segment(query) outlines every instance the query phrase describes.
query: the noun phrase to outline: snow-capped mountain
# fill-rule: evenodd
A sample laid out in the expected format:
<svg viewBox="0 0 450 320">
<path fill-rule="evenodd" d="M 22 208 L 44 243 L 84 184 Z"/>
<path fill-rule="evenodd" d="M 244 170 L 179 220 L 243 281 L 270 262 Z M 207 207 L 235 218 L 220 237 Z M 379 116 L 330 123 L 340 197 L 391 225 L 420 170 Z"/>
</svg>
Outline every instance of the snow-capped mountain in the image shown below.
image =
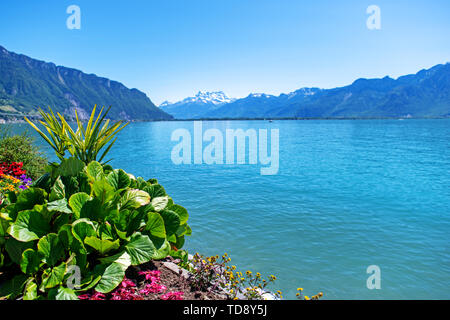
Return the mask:
<svg viewBox="0 0 450 320">
<path fill-rule="evenodd" d="M 173 103 L 166 101 L 160 104 L 160 107 L 164 107 L 177 105 L 188 104 L 196 103 L 211 104 L 217 105 L 231 102 L 234 100 L 226 95 L 223 91 L 212 92 L 200 91 L 193 97 L 189 97 L 177 102 Z"/>
<path fill-rule="evenodd" d="M 201 117 L 205 114 L 220 107 L 221 106 L 232 102 L 236 99 L 229 98 L 225 93 L 221 91 L 213 92 L 199 91 L 195 96 L 186 98 L 180 101 L 173 103 L 166 101 L 162 103 L 159 107 L 163 110 L 174 116 L 179 119 L 196 118 Z"/>
</svg>

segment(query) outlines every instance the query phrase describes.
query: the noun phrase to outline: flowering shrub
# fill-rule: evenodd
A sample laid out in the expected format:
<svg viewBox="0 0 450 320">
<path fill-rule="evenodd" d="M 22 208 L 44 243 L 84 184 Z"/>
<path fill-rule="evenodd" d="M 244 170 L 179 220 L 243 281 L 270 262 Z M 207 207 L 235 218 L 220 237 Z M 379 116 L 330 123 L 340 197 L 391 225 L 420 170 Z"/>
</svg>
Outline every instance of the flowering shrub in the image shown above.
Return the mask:
<svg viewBox="0 0 450 320">
<path fill-rule="evenodd" d="M 21 162 L 13 162 L 10 164 L 3 162 L 4 163 L 0 163 L 0 175 L 9 175 L 17 178 L 21 176 L 26 174 L 26 172 L 23 168 L 23 163 Z"/>
<path fill-rule="evenodd" d="M 26 171 L 22 168 L 23 164 L 18 162 L 14 162 L 10 164 L 4 163 L 0 163 L 0 204 L 4 203 L 3 202 L 3 198 L 10 192 L 16 192 L 21 191 L 27 189 L 31 185 L 32 181 L 26 174 Z"/>
<path fill-rule="evenodd" d="M 231 259 L 226 252 L 220 259 L 218 255 L 210 257 L 206 257 L 196 253 L 191 260 L 187 260 L 185 255 L 179 255 L 181 260 L 179 263 L 180 267 L 184 268 L 190 271 L 191 283 L 195 290 L 203 290 L 212 291 L 219 287 L 225 291 L 230 299 L 264 300 L 267 293 L 267 286 L 272 284 L 277 280 L 276 276 L 272 275 L 264 279 L 259 272 L 255 273 L 249 270 L 244 273 L 237 270 L 235 265 L 228 265 Z M 297 299 L 308 300 L 317 300 L 323 296 L 323 292 L 315 295 L 310 298 L 302 295 L 302 288 L 298 288 Z M 282 292 L 278 290 L 271 294 L 279 299 L 283 298 Z"/>
<path fill-rule="evenodd" d="M 0 198 L 2 198 L 2 195 L 5 195 L 10 192 L 15 192 L 20 190 L 21 188 L 19 187 L 25 187 L 22 184 L 21 180 L 9 175 L 0 175 Z"/>
<path fill-rule="evenodd" d="M 11 135 L 7 134 L 2 136 L 0 132 L 0 171 L 8 171 L 4 173 L 17 177 L 21 175 L 18 171 L 15 175 L 12 169 L 19 169 L 26 171 L 27 176 L 34 180 L 45 174 L 45 168 L 48 162 L 46 157 L 34 143 L 34 138 L 30 137 L 25 134 L 19 135 Z M 17 166 L 13 164 L 17 162 Z"/>
<path fill-rule="evenodd" d="M 251 300 L 259 300 L 264 299 L 265 288 L 276 280 L 275 276 L 271 275 L 267 279 L 263 279 L 260 273 L 252 274 L 254 273 L 248 270 L 245 274 L 236 270 L 236 266 L 228 266 L 228 263 L 231 261 L 226 252 L 220 259 L 219 256 L 205 257 L 197 253 L 193 257 L 189 263 L 183 262 L 181 266 L 188 269 L 191 274 L 191 282 L 196 290 L 214 290 L 219 287 L 225 291 L 230 299 L 236 299 L 241 298 Z M 277 291 L 274 295 L 278 298 L 282 298 L 282 291 Z"/>
<path fill-rule="evenodd" d="M 48 167 L 48 173 L 40 178 L 28 189 L 15 195 L 8 195 L 7 204 L 0 207 L 0 272 L 7 273 L 9 278 L 5 281 L 0 278 L 0 297 L 14 298 L 22 296 L 24 300 L 35 299 L 77 299 L 78 294 L 91 289 L 103 294 L 114 292 L 114 298 L 134 297 L 130 287 L 123 284 L 127 268 L 145 263 L 153 259 L 164 259 L 170 251 L 183 247 L 185 236 L 190 236 L 191 230 L 187 223 L 188 215 L 186 209 L 174 203 L 155 179 L 146 181 L 141 177 L 136 178 L 120 169 L 115 170 L 110 166 L 94 161 L 87 165 L 74 157 Z M 76 291 L 67 287 L 70 266 L 78 266 L 83 283 Z"/>
</svg>

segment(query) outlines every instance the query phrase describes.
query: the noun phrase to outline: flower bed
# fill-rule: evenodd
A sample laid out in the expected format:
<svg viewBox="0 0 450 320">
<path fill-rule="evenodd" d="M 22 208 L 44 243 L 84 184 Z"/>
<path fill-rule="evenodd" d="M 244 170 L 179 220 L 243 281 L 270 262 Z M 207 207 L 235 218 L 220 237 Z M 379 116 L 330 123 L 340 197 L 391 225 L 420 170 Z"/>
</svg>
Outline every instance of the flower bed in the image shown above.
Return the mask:
<svg viewBox="0 0 450 320">
<path fill-rule="evenodd" d="M 23 163 L 19 162 L 14 162 L 10 164 L 3 162 L 5 163 L 0 163 L 0 205 L 3 201 L 3 200 L 9 192 L 17 192 L 23 190 L 28 189 L 32 182 L 32 180 L 27 176 L 26 172 L 23 168 Z"/>
<path fill-rule="evenodd" d="M 162 260 L 152 261 L 139 266 L 129 268 L 126 273 L 126 277 L 122 282 L 119 287 L 109 294 L 102 294 L 93 290 L 78 297 L 81 300 L 223 300 L 227 298 L 223 293 L 197 290 L 193 289 L 192 283 L 181 274 L 176 272 L 165 265 L 168 263 L 173 263 L 175 259 L 168 257 Z"/>
</svg>

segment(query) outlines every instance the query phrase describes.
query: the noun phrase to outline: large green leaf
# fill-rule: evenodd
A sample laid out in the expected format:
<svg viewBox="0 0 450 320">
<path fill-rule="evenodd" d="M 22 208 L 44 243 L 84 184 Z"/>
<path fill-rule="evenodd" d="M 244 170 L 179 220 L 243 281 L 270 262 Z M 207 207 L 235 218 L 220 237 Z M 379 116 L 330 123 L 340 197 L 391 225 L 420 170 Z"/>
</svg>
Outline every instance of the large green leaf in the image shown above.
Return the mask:
<svg viewBox="0 0 450 320">
<path fill-rule="evenodd" d="M 59 287 L 56 294 L 55 299 L 58 300 L 79 300 L 77 295 L 76 294 L 72 289 L 63 287 Z"/>
<path fill-rule="evenodd" d="M 86 249 L 81 241 L 74 237 L 70 247 L 71 252 L 75 253 L 75 256 L 73 260 L 73 264 L 79 266 L 82 272 L 86 271 L 87 265 L 88 267 L 88 262 L 87 257 L 88 259 L 88 253 Z"/>
<path fill-rule="evenodd" d="M 36 300 L 38 297 L 37 289 L 37 285 L 34 279 L 29 279 L 25 287 L 23 298 L 23 300 Z"/>
<path fill-rule="evenodd" d="M 58 177 L 55 182 L 51 190 L 49 197 L 49 201 L 53 201 L 57 200 L 62 199 L 65 197 L 65 187 L 61 179 L 61 177 Z"/>
<path fill-rule="evenodd" d="M 46 173 L 40 177 L 33 182 L 31 186 L 37 188 L 39 188 L 47 190 L 47 188 L 49 188 L 51 184 L 51 177 L 50 173 Z"/>
<path fill-rule="evenodd" d="M 171 249 L 170 243 L 165 239 L 158 238 L 156 239 L 152 239 L 153 242 L 156 248 L 156 250 L 152 257 L 152 259 L 154 259 L 159 260 L 167 257 Z"/>
<path fill-rule="evenodd" d="M 179 249 L 183 247 L 185 242 L 185 238 L 184 235 L 182 236 L 177 236 L 176 239 L 175 246 L 178 250 Z"/>
<path fill-rule="evenodd" d="M 40 291 L 44 292 L 46 289 L 53 288 L 57 286 L 62 284 L 66 270 L 67 265 L 65 264 L 67 263 L 63 263 L 58 266 L 51 268 L 45 269 L 42 275 L 42 280 L 40 288 Z"/>
<path fill-rule="evenodd" d="M 103 179 L 105 176 L 104 174 L 102 165 L 98 162 L 96 161 L 91 161 L 86 168 L 86 172 L 91 181 L 94 181 Z"/>
<path fill-rule="evenodd" d="M 83 243 L 84 243 L 84 239 L 89 236 L 97 237 L 96 228 L 93 222 L 87 219 L 83 218 L 75 221 L 72 225 L 72 233 L 74 237 L 81 241 Z"/>
<path fill-rule="evenodd" d="M 13 299 L 22 294 L 24 287 L 28 280 L 27 276 L 23 274 L 19 274 L 21 275 L 17 275 L 1 284 L 0 282 L 0 298 L 6 298 Z"/>
<path fill-rule="evenodd" d="M 17 217 L 15 222 L 9 227 L 8 232 L 11 236 L 20 241 L 26 242 L 36 240 L 48 233 L 50 229 L 49 225 L 44 218 L 38 211 L 31 210 L 20 211 Z"/>
<path fill-rule="evenodd" d="M 149 212 L 148 215 L 148 220 L 145 229 L 145 231 L 149 232 L 152 236 L 160 238 L 166 238 L 166 232 L 163 218 L 162 217 L 159 213 L 155 212 Z"/>
<path fill-rule="evenodd" d="M 81 217 L 80 215 L 82 208 L 85 203 L 91 199 L 91 197 L 87 194 L 83 192 L 79 193 L 77 193 L 71 196 L 69 200 L 69 204 L 74 214 L 75 219 L 79 219 Z"/>
<path fill-rule="evenodd" d="M 93 194 L 104 204 L 113 199 L 115 195 L 115 189 L 108 183 L 106 179 L 102 179 L 104 180 L 99 180 L 95 181 L 92 187 Z"/>
<path fill-rule="evenodd" d="M 78 175 L 82 171 L 85 166 L 84 162 L 80 160 L 73 157 L 66 159 L 62 161 L 56 173 L 63 177 L 68 176 L 74 176 Z"/>
<path fill-rule="evenodd" d="M 120 206 L 122 210 L 127 209 L 135 209 L 148 204 L 149 202 L 150 204 L 150 197 L 148 193 L 144 191 L 136 189 L 130 189 L 132 190 L 127 190 L 121 198 L 120 202 Z"/>
<path fill-rule="evenodd" d="M 166 230 L 166 233 L 168 237 L 176 233 L 180 225 L 180 219 L 178 215 L 173 211 L 167 209 L 160 212 L 160 213 L 164 221 L 165 226 Z"/>
<path fill-rule="evenodd" d="M 163 196 L 161 197 L 157 197 L 152 199 L 151 203 L 155 211 L 159 212 L 165 209 L 168 203 L 169 198 L 167 197 L 169 196 Z"/>
<path fill-rule="evenodd" d="M 128 253 L 131 259 L 131 265 L 137 265 L 142 264 L 150 261 L 155 253 L 156 249 L 154 245 L 148 236 L 142 234 L 137 232 L 131 238 L 131 240 L 125 247 L 126 252 Z"/>
<path fill-rule="evenodd" d="M 28 249 L 23 252 L 21 261 L 20 263 L 20 267 L 23 273 L 30 275 L 36 273 L 39 269 L 42 257 L 41 253 L 32 249 Z"/>
<path fill-rule="evenodd" d="M 57 287 L 59 288 L 55 288 L 51 289 L 48 295 L 48 298 L 52 300 L 79 300 L 77 295 L 76 295 L 75 291 L 69 288 L 66 288 L 62 286 Z"/>
<path fill-rule="evenodd" d="M 168 208 L 168 209 L 174 212 L 179 216 L 180 220 L 180 224 L 185 224 L 187 221 L 189 216 L 187 211 L 184 207 L 175 204 L 169 207 Z"/>
<path fill-rule="evenodd" d="M 70 224 L 66 224 L 62 226 L 61 226 L 58 231 L 58 237 L 60 241 L 65 248 L 70 248 L 70 247 L 72 244 L 74 236 L 73 237 L 72 230 L 72 225 Z"/>
<path fill-rule="evenodd" d="M 115 241 L 106 240 L 100 239 L 96 237 L 89 236 L 84 239 L 84 243 L 90 246 L 96 250 L 102 255 L 104 255 L 110 251 L 118 249 L 120 246 L 120 240 L 118 239 Z"/>
<path fill-rule="evenodd" d="M 98 234 L 100 239 L 109 240 L 113 240 L 113 241 L 117 238 L 115 232 L 114 234 L 113 227 L 108 223 L 104 223 L 100 225 L 97 231 L 97 235 Z"/>
<path fill-rule="evenodd" d="M 114 255 L 105 257 L 99 259 L 102 264 L 104 265 L 108 265 L 112 263 L 116 263 L 121 265 L 124 270 L 126 270 L 131 264 L 131 258 L 129 254 L 125 251 L 122 251 Z"/>
<path fill-rule="evenodd" d="M 44 204 L 47 194 L 44 190 L 37 188 L 29 188 L 19 193 L 17 200 L 14 207 L 15 211 L 18 212 L 25 210 L 31 210 L 37 204 Z"/>
<path fill-rule="evenodd" d="M 39 239 L 38 246 L 38 251 L 42 256 L 42 260 L 50 266 L 54 266 L 64 255 L 64 247 L 57 234 L 51 233 Z"/>
<path fill-rule="evenodd" d="M 176 236 L 181 236 L 185 235 L 190 236 L 192 231 L 190 227 L 186 224 L 181 224 L 183 225 L 180 225 L 176 233 Z"/>
<path fill-rule="evenodd" d="M 154 198 L 166 196 L 167 195 L 164 189 L 161 185 L 157 184 L 150 185 L 148 184 L 142 189 L 145 191 L 150 195 L 152 199 Z"/>
<path fill-rule="evenodd" d="M 33 242 L 22 242 L 17 240 L 13 238 L 9 238 L 6 240 L 5 247 L 6 251 L 8 254 L 10 258 L 15 264 L 20 265 L 20 263 L 22 259 L 22 255 L 25 250 L 35 247 L 35 243 Z"/>
<path fill-rule="evenodd" d="M 129 187 L 131 178 L 127 175 L 127 173 L 121 169 L 116 169 L 108 174 L 107 179 L 107 180 L 111 186 L 112 186 L 117 190 L 124 189 L 128 187 Z"/>
<path fill-rule="evenodd" d="M 66 213 L 71 214 L 72 212 L 68 206 L 67 200 L 65 198 L 61 198 L 63 199 L 56 200 L 48 203 L 47 206 L 48 211 L 53 211 Z"/>
<path fill-rule="evenodd" d="M 123 280 L 125 276 L 125 270 L 121 264 L 117 263 L 112 263 L 107 266 L 102 274 L 101 278 L 98 284 L 96 285 L 95 290 L 102 293 L 108 293 L 115 289 Z"/>
<path fill-rule="evenodd" d="M 9 217 L 6 213 L 0 213 L 0 247 L 3 247 L 5 243 L 6 239 L 7 234 L 8 235 L 7 231 L 11 223 L 11 219 Z"/>
<path fill-rule="evenodd" d="M 111 209 L 108 208 L 104 206 L 100 199 L 94 197 L 84 203 L 83 207 L 81 209 L 80 214 L 80 218 L 86 218 L 93 221 L 103 220 L 107 214 L 111 213 Z"/>
</svg>

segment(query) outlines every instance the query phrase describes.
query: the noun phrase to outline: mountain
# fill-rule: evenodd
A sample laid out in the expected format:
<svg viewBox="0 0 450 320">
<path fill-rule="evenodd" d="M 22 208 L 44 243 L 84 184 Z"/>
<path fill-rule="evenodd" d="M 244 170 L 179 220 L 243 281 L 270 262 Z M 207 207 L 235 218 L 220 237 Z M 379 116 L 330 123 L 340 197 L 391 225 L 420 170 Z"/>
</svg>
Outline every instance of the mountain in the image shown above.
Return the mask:
<svg viewBox="0 0 450 320">
<path fill-rule="evenodd" d="M 232 118 L 236 117 L 249 118 L 260 118 L 265 117 L 268 115 L 276 113 L 281 105 L 287 105 L 295 103 L 299 103 L 321 91 L 319 88 L 303 88 L 288 94 L 282 94 L 278 96 L 263 94 L 265 93 L 253 93 L 246 97 L 221 106 L 220 108 L 210 111 L 204 116 L 211 118 Z"/>
<path fill-rule="evenodd" d="M 73 117 L 75 108 L 83 119 L 88 116 L 95 104 L 102 106 L 112 106 L 108 117 L 112 119 L 139 120 L 168 120 L 174 118 L 155 106 L 144 93 L 136 89 L 129 89 L 119 82 L 100 77 L 93 74 L 86 74 L 81 71 L 33 59 L 27 56 L 10 52 L 0 46 L 0 116 L 9 117 L 36 114 L 38 107 L 45 107 L 50 106 L 53 110 Z"/>
<path fill-rule="evenodd" d="M 199 118 L 219 108 L 223 105 L 230 103 L 234 101 L 234 99 L 229 98 L 226 94 L 221 91 L 215 92 L 206 92 L 200 91 L 193 97 L 189 97 L 181 101 L 175 103 L 171 103 L 167 101 L 163 102 L 159 107 L 166 112 L 172 115 L 178 119 Z"/>
<path fill-rule="evenodd" d="M 288 94 L 282 94 L 278 96 L 263 94 L 251 94 L 247 97 L 219 105 L 200 114 L 196 112 L 190 112 L 192 104 L 186 103 L 182 104 L 175 114 L 169 109 L 164 109 L 178 118 L 180 114 L 185 118 L 358 118 L 407 117 L 450 117 L 450 63 L 437 65 L 427 70 L 422 70 L 417 73 L 400 77 L 396 79 L 385 77 L 381 79 L 359 79 L 347 86 L 331 89 L 303 88 Z"/>
</svg>

